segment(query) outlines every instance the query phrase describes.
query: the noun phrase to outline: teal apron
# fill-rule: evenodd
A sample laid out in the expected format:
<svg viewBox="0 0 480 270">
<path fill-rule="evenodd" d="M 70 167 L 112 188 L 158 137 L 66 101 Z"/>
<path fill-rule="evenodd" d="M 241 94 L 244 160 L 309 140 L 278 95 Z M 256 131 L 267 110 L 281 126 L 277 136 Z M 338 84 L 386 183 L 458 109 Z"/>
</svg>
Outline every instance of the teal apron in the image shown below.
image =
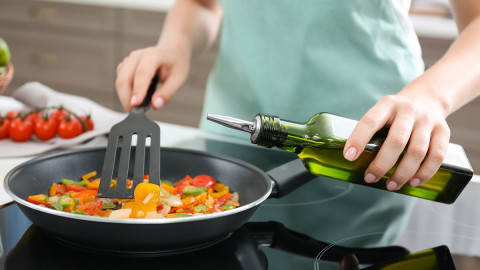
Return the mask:
<svg viewBox="0 0 480 270">
<path fill-rule="evenodd" d="M 200 127 L 206 132 L 249 139 L 247 134 L 205 121 L 207 112 L 250 120 L 258 113 L 273 114 L 285 119 L 302 122 L 319 112 L 328 112 L 352 118 L 357 120 L 383 96 L 395 93 L 423 72 L 424 68 L 420 55 L 416 54 L 410 45 L 391 1 L 381 0 L 304 0 L 300 1 L 282 0 L 224 0 L 222 4 L 224 11 L 219 52 L 217 61 L 209 77 Z M 251 220 L 258 221 L 276 220 L 282 223 L 287 227 L 326 242 L 336 243 L 340 245 L 366 247 L 392 245 L 397 240 L 406 224 L 415 199 L 409 197 L 320 177 L 281 199 L 269 199 L 262 204 Z M 269 257 L 270 269 L 290 269 L 304 263 L 305 267 L 312 268 L 315 260 L 294 256 L 287 256 L 279 250 L 263 249 Z"/>
</svg>

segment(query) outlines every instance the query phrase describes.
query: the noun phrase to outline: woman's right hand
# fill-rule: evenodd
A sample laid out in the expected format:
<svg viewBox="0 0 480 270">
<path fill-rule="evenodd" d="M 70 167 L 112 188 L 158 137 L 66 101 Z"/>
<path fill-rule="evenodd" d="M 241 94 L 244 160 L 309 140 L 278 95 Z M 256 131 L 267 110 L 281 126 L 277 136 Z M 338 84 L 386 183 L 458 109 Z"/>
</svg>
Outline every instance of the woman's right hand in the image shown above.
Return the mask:
<svg viewBox="0 0 480 270">
<path fill-rule="evenodd" d="M 158 45 L 133 51 L 117 66 L 117 78 L 115 83 L 117 92 L 122 105 L 126 111 L 130 111 L 134 107 L 140 104 L 143 100 L 153 77 L 158 74 L 159 78 L 162 83 L 152 96 L 152 107 L 159 110 L 165 103 L 169 101 L 176 92 L 185 82 L 189 72 L 191 56 L 191 50 L 189 44 L 179 44 L 159 43 Z"/>
</svg>

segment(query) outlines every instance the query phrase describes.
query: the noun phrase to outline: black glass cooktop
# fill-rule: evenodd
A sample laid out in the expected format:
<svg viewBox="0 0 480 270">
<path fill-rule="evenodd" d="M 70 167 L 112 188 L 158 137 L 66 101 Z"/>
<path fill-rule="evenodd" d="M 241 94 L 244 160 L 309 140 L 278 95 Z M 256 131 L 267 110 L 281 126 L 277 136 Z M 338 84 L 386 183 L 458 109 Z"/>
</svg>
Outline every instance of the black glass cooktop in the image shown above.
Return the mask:
<svg viewBox="0 0 480 270">
<path fill-rule="evenodd" d="M 450 248 L 452 242 L 446 241 L 434 234 L 430 237 L 423 238 L 421 245 L 409 245 L 409 241 L 387 246 L 367 246 L 349 245 L 349 241 L 327 242 L 322 239 L 315 239 L 276 220 L 250 221 L 219 243 L 201 250 L 168 256 L 158 256 L 142 254 L 117 254 L 113 251 L 107 254 L 102 254 L 86 249 L 72 248 L 52 238 L 27 219 L 14 203 L 0 209 L 0 269 L 14 270 L 19 269 L 183 269 L 289 269 L 293 267 L 303 269 L 477 269 L 479 259 L 473 254 L 462 254 Z M 239 143 L 235 143 L 202 138 L 177 145 L 178 147 L 201 150 L 245 160 L 266 171 L 296 158 L 295 154 Z M 461 237 L 456 236 L 447 239 L 462 239 L 474 249 L 480 240 L 473 235 Z M 283 266 L 276 263 L 280 255 L 292 264 Z M 354 236 L 367 238 L 372 236 L 365 234 Z M 198 232 L 186 232 L 187 234 L 202 233 Z M 425 232 L 406 232 L 413 234 Z M 345 192 L 348 188 L 338 192 Z"/>
</svg>

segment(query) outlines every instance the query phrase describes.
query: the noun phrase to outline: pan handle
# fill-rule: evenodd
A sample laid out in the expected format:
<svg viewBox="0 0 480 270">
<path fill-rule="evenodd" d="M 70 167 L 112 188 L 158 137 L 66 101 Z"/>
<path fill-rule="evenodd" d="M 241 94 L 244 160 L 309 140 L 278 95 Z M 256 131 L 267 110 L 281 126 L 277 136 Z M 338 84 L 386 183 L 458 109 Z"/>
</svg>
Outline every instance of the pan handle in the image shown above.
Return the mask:
<svg viewBox="0 0 480 270">
<path fill-rule="evenodd" d="M 272 191 L 269 197 L 272 198 L 280 198 L 290 193 L 296 189 L 310 181 L 318 176 L 311 173 L 306 169 L 301 159 L 298 158 L 293 160 L 271 170 L 267 172 L 267 173 L 273 182 L 273 186 Z"/>
<path fill-rule="evenodd" d="M 353 248 L 330 244 L 315 239 L 311 237 L 286 228 L 283 224 L 273 221 L 267 222 L 248 222 L 245 225 L 258 244 L 268 246 L 272 248 L 285 251 L 289 253 L 298 255 L 323 261 L 340 262 L 346 255 L 353 254 L 357 257 L 360 264 L 376 264 L 388 260 L 405 256 L 411 254 L 408 250 L 400 246 L 390 246 L 374 248 Z"/>
</svg>

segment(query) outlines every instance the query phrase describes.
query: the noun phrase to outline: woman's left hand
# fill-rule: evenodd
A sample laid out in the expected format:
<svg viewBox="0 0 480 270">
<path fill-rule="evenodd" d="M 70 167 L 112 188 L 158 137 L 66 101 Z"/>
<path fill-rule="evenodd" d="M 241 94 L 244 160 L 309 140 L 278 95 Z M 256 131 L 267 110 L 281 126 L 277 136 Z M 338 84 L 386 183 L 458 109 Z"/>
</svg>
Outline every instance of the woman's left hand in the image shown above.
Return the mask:
<svg viewBox="0 0 480 270">
<path fill-rule="evenodd" d="M 413 186 L 421 185 L 429 180 L 437 172 L 445 157 L 450 137 L 450 130 L 445 119 L 447 112 L 443 103 L 423 89 L 419 89 L 421 85 L 415 85 L 415 80 L 398 94 L 386 96 L 379 100 L 360 120 L 347 141 L 344 150 L 344 157 L 348 160 L 352 161 L 358 158 L 375 133 L 385 126 L 389 127 L 388 135 L 378 153 L 365 172 L 364 180 L 368 183 L 375 183 L 384 176 L 399 162 L 397 167 L 387 182 L 387 189 L 392 191 L 400 189 L 407 181 Z"/>
</svg>

